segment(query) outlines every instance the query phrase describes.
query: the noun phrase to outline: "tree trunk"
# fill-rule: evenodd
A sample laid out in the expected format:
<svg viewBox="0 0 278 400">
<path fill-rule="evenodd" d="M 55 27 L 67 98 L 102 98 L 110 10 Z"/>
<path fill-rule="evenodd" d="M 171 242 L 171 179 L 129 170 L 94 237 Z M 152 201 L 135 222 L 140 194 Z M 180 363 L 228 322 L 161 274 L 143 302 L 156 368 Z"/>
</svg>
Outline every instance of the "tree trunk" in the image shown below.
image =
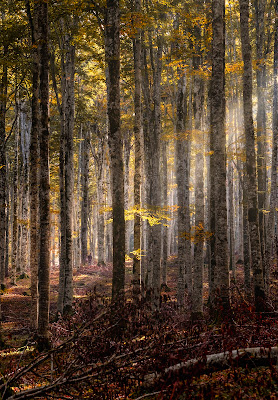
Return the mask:
<svg viewBox="0 0 278 400">
<path fill-rule="evenodd" d="M 265 297 L 263 270 L 261 254 L 261 247 L 259 227 L 258 196 L 256 169 L 256 164 L 255 141 L 252 111 L 252 66 L 251 49 L 249 33 L 249 0 L 240 0 L 240 14 L 241 36 L 242 52 L 244 64 L 243 85 L 244 128 L 245 132 L 246 160 L 247 184 L 248 206 L 248 216 L 251 250 L 251 257 L 253 273 L 253 280 L 255 300 L 255 305 L 256 311 L 261 311 L 265 310 Z"/>
<path fill-rule="evenodd" d="M 29 201 L 29 170 L 28 166 L 30 143 L 30 125 L 27 112 L 28 112 L 27 105 L 25 102 L 21 102 L 20 123 L 20 136 L 21 142 L 22 164 L 22 185 L 21 220 L 21 251 L 20 255 L 21 271 L 26 273 L 28 265 L 29 243 L 28 237 L 29 213 L 28 207 Z"/>
<path fill-rule="evenodd" d="M 15 132 L 14 154 L 13 173 L 13 215 L 12 230 L 13 234 L 12 249 L 12 284 L 16 285 L 16 277 L 17 273 L 20 273 L 19 265 L 18 260 L 18 232 L 19 228 L 18 221 L 18 174 L 19 170 L 18 165 L 19 160 L 18 155 L 19 130 L 19 126 L 18 125 Z"/>
<path fill-rule="evenodd" d="M 39 183 L 40 187 L 39 194 L 39 224 L 40 228 L 39 243 L 38 287 L 39 295 L 38 328 L 39 343 L 41 348 L 48 347 L 49 343 L 48 327 L 49 323 L 49 305 L 50 295 L 49 291 L 50 251 L 50 185 L 49 162 L 49 60 L 48 37 L 48 1 L 41 1 L 38 5 L 38 24 L 40 31 L 39 61 L 40 81 L 40 108 L 41 112 L 40 119 L 40 176 Z"/>
<path fill-rule="evenodd" d="M 266 163 L 265 158 L 266 154 L 265 150 L 266 136 L 266 116 L 265 93 L 265 89 L 266 69 L 264 57 L 264 48 L 265 28 L 264 24 L 265 4 L 265 0 L 255 0 L 254 4 L 255 8 L 256 36 L 256 45 L 257 67 L 256 71 L 257 89 L 257 152 L 257 169 L 258 191 L 259 231 L 260 229 L 261 253 L 263 269 L 265 268 L 265 262 L 264 258 L 265 252 L 265 216 L 263 210 L 267 207 L 265 206 L 266 196 Z"/>
<path fill-rule="evenodd" d="M 134 246 L 133 269 L 133 295 L 135 303 L 139 298 L 141 287 L 141 257 L 142 253 L 141 248 L 141 219 L 140 215 L 141 203 L 141 190 L 142 158 L 142 127 L 141 104 L 141 31 L 138 29 L 133 40 L 134 73 L 135 88 L 134 91 L 134 125 L 135 157 L 134 186 Z M 141 0 L 135 0 L 134 8 L 136 13 L 141 11 Z"/>
<path fill-rule="evenodd" d="M 168 179 L 167 156 L 167 141 L 162 139 L 161 147 L 162 157 L 161 155 L 162 161 L 161 163 L 162 165 L 161 179 L 162 183 L 162 192 L 163 212 L 166 216 L 168 213 Z M 164 219 L 162 227 L 162 250 L 161 257 L 162 261 L 161 270 L 161 283 L 165 290 L 167 286 L 167 269 L 168 247 L 168 230 L 167 223 L 168 223 L 167 219 Z"/>
<path fill-rule="evenodd" d="M 212 29 L 213 33 L 212 46 L 212 68 L 211 91 L 211 135 L 212 167 L 209 174 L 214 174 L 213 185 L 211 188 L 213 199 L 211 206 L 214 202 L 214 209 L 210 212 L 214 212 L 215 220 L 215 258 L 216 262 L 215 269 L 215 277 L 214 288 L 217 298 L 224 310 L 229 308 L 229 281 L 228 258 L 227 223 L 226 184 L 226 157 L 225 110 L 225 25 L 224 21 L 225 5 L 223 0 L 212 0 Z"/>
<path fill-rule="evenodd" d="M 73 297 L 73 229 L 73 204 L 74 182 L 73 149 L 74 110 L 74 86 L 75 64 L 75 48 L 72 42 L 72 38 L 69 33 L 65 33 L 62 39 L 62 55 L 61 59 L 62 75 L 62 79 L 61 83 L 62 93 L 61 120 L 61 159 L 60 168 L 63 168 L 59 175 L 64 181 L 61 185 L 60 191 L 61 193 L 61 211 L 63 206 L 64 208 L 61 214 L 61 231 L 64 231 L 61 235 L 61 245 L 63 257 L 60 266 L 63 270 L 60 274 L 59 291 L 59 311 L 65 313 L 70 311 L 72 307 Z M 65 22 L 63 19 L 61 22 L 62 29 L 64 29 Z"/>
<path fill-rule="evenodd" d="M 131 141 L 131 135 L 129 130 L 125 132 L 123 141 L 124 143 L 124 195 L 125 211 L 128 212 L 129 208 L 129 177 L 130 169 L 129 165 L 130 161 Z M 125 235 L 126 241 L 125 247 L 126 249 L 126 253 L 130 255 L 130 241 L 131 225 L 132 221 L 128 219 L 125 223 L 126 231 Z"/>
<path fill-rule="evenodd" d="M 82 265 L 85 265 L 87 259 L 88 253 L 88 212 L 89 206 L 88 202 L 89 178 L 89 133 L 87 130 L 83 130 L 83 136 L 81 144 L 81 205 L 81 261 Z"/>
<path fill-rule="evenodd" d="M 204 210 L 204 134 L 202 130 L 203 104 L 204 100 L 204 83 L 200 77 L 197 74 L 194 79 L 194 109 L 195 131 L 195 135 L 197 135 L 195 166 L 195 229 L 194 264 L 193 286 L 192 307 L 192 314 L 194 318 L 202 316 L 203 312 L 203 297 L 204 253 L 204 238 L 205 240 L 204 231 L 205 219 Z M 194 68 L 198 71 L 201 60 L 196 55 L 193 61 Z"/>
<path fill-rule="evenodd" d="M 27 3 L 27 12 L 29 20 L 33 48 L 32 59 L 32 121 L 30 143 L 29 163 L 30 175 L 29 185 L 30 195 L 30 260 L 31 282 L 31 305 L 30 320 L 31 328 L 36 330 L 38 326 L 38 252 L 39 246 L 38 229 L 39 207 L 39 192 L 38 185 L 39 179 L 38 175 L 39 167 L 39 144 L 38 140 L 40 113 L 39 100 L 39 63 L 37 42 L 39 33 L 38 18 L 39 7 L 37 1 L 34 5 L 33 19 L 32 20 L 29 1 Z"/>
<path fill-rule="evenodd" d="M 266 269 L 265 273 L 266 283 L 266 289 L 269 293 L 270 281 L 270 270 L 272 258 L 272 253 L 274 237 L 275 217 L 277 214 L 277 199 L 278 195 L 277 186 L 277 166 L 278 158 L 277 160 L 278 144 L 278 81 L 277 83 L 278 75 L 278 1 L 276 0 L 275 3 L 275 30 L 274 43 L 273 76 L 273 114 L 272 119 L 273 123 L 272 128 L 273 132 L 272 147 L 272 155 L 271 178 L 270 206 L 270 211 L 268 215 L 267 232 L 266 239 L 267 237 L 266 248 Z"/>
<path fill-rule="evenodd" d="M 125 230 L 124 207 L 124 179 L 123 156 L 123 142 L 120 125 L 121 120 L 120 117 L 120 35 L 119 0 L 107 0 L 106 10 L 105 39 L 105 55 L 108 68 L 107 90 L 108 98 L 108 139 L 111 161 L 112 204 L 113 212 L 113 267 L 112 290 L 112 297 L 114 300 L 119 299 L 123 299 L 125 283 Z"/>
<path fill-rule="evenodd" d="M 176 129 L 177 137 L 175 145 L 176 171 L 177 194 L 178 216 L 177 214 L 178 236 L 178 263 L 179 269 L 178 280 L 177 297 L 178 305 L 182 307 L 185 305 L 185 286 L 186 282 L 189 293 L 192 291 L 191 255 L 190 226 L 189 192 L 190 164 L 190 142 L 189 138 L 186 134 L 185 125 L 187 111 L 186 106 L 186 81 L 185 72 L 179 69 L 178 74 L 179 74 L 177 92 L 177 98 L 176 102 L 177 106 L 177 116 Z"/>
<path fill-rule="evenodd" d="M 5 271 L 5 250 L 6 244 L 5 240 L 6 224 L 6 183 L 6 154 L 5 156 L 6 148 L 5 144 L 6 136 L 6 112 L 7 94 L 8 80 L 7 69 L 7 65 L 3 64 L 2 76 L 0 82 L 0 144 L 0 186 L 0 283 L 4 283 Z M 8 50 L 7 46 L 4 46 L 3 55 L 5 57 Z"/>
</svg>

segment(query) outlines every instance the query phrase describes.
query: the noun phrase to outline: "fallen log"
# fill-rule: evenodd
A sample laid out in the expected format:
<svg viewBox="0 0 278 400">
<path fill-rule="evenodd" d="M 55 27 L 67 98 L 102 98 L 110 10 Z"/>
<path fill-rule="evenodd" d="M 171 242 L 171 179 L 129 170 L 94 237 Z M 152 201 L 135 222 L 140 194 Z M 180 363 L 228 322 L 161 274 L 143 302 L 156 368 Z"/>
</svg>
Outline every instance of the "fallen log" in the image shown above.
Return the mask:
<svg viewBox="0 0 278 400">
<path fill-rule="evenodd" d="M 228 368 L 232 366 L 255 367 L 278 364 L 278 347 L 265 348 L 263 347 L 239 349 L 204 356 L 202 359 L 191 359 L 187 361 L 176 364 L 166 368 L 163 372 L 158 373 L 156 372 L 149 374 L 144 377 L 144 386 L 150 386 L 160 379 L 169 377 L 175 374 L 179 374 L 186 375 L 194 373 L 194 375 L 200 375 L 209 371 L 212 372 Z"/>
</svg>

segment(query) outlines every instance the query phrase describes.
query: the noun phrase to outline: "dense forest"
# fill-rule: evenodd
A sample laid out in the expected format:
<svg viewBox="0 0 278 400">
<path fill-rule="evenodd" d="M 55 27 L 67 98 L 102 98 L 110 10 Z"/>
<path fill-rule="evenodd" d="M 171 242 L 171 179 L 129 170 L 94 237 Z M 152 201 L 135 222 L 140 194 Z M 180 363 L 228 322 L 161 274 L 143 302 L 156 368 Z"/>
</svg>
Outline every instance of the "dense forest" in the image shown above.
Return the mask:
<svg viewBox="0 0 278 400">
<path fill-rule="evenodd" d="M 277 181 L 278 149 L 278 0 L 185 0 L 105 0 L 1 0 L 0 7 L 0 308 L 0 399 L 143 399 L 278 398 L 278 346 L 277 221 L 278 199 Z"/>
</svg>

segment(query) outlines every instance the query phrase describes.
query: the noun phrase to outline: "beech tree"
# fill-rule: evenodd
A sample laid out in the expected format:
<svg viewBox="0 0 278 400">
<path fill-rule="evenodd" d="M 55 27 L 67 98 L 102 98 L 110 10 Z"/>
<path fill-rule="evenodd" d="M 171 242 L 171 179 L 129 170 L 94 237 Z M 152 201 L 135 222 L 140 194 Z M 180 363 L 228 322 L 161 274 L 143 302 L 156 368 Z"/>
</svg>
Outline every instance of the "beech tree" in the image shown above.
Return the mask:
<svg viewBox="0 0 278 400">
<path fill-rule="evenodd" d="M 226 146 L 225 123 L 225 22 L 224 18 L 225 6 L 223 0 L 213 0 L 212 5 L 212 71 L 210 101 L 211 105 L 211 162 L 210 173 L 213 179 L 211 177 L 211 205 L 214 209 L 210 211 L 214 214 L 214 223 L 215 247 L 215 261 L 214 288 L 216 299 L 219 298 L 225 310 L 229 305 L 229 282 L 228 259 L 227 222 L 226 187 Z"/>
<path fill-rule="evenodd" d="M 49 334 L 48 330 L 49 320 L 49 311 L 50 289 L 49 284 L 50 262 L 50 188 L 49 161 L 49 68 L 48 15 L 48 1 L 40 1 L 36 10 L 38 14 L 39 40 L 38 62 L 39 66 L 39 87 L 40 93 L 39 97 L 40 107 L 39 147 L 40 172 L 39 181 L 40 188 L 39 193 L 39 224 L 40 228 L 39 245 L 38 282 L 39 303 L 38 304 L 38 334 L 40 345 L 44 347 L 48 346 Z"/>
<path fill-rule="evenodd" d="M 253 274 L 253 280 L 255 300 L 255 306 L 257 311 L 263 311 L 265 307 L 265 296 L 263 272 L 261 247 L 259 225 L 257 178 L 256 169 L 256 161 L 255 144 L 254 129 L 252 111 L 252 61 L 249 31 L 249 0 L 240 0 L 240 15 L 241 37 L 242 52 L 244 64 L 243 87 L 244 128 L 245 132 L 246 163 L 247 181 L 248 218 L 251 250 L 251 259 Z"/>
<path fill-rule="evenodd" d="M 105 56 L 108 69 L 107 84 L 107 91 L 108 103 L 107 107 L 108 115 L 108 140 L 111 163 L 112 205 L 113 229 L 113 269 L 112 292 L 112 298 L 114 299 L 123 297 L 125 282 L 125 231 L 124 208 L 124 182 L 123 159 L 123 141 L 121 133 L 120 106 L 120 36 L 119 31 L 120 27 L 119 4 L 119 0 L 108 0 L 105 12 Z"/>
</svg>

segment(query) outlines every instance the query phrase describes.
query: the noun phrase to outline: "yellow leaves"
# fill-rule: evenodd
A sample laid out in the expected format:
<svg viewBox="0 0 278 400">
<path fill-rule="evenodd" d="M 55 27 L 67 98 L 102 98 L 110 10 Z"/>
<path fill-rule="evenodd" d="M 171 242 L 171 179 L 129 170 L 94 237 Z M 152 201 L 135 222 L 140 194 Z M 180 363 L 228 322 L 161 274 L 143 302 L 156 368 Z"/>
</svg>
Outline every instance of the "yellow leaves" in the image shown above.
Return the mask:
<svg viewBox="0 0 278 400">
<path fill-rule="evenodd" d="M 148 23 L 150 18 L 142 13 L 138 12 L 128 12 L 130 13 L 123 14 L 121 17 L 121 33 L 127 34 L 126 35 L 131 38 L 134 38 L 140 29 L 144 28 Z"/>
<path fill-rule="evenodd" d="M 127 253 L 126 255 L 125 253 L 125 261 L 128 262 L 132 260 Z"/>
<path fill-rule="evenodd" d="M 4 165 L 0 165 L 0 169 L 4 168 L 6 166 Z"/>
<path fill-rule="evenodd" d="M 103 214 L 107 212 L 112 212 L 112 207 L 111 207 L 106 206 L 102 207 L 98 210 L 99 214 Z"/>
<path fill-rule="evenodd" d="M 197 243 L 205 242 L 205 241 L 210 239 L 212 235 L 212 233 L 208 231 L 205 230 L 203 224 L 200 222 L 198 225 L 194 226 L 192 226 L 190 232 L 184 232 L 180 234 L 180 237 L 184 237 L 192 242 L 196 244 Z"/>
<path fill-rule="evenodd" d="M 133 254 L 135 258 L 139 260 L 144 256 L 143 251 L 143 250 L 139 248 L 139 249 L 132 251 L 131 254 Z"/>
<path fill-rule="evenodd" d="M 238 61 L 240 62 L 226 63 L 225 68 L 225 72 L 228 73 L 232 73 L 241 74 L 243 71 L 243 61 Z"/>
</svg>

